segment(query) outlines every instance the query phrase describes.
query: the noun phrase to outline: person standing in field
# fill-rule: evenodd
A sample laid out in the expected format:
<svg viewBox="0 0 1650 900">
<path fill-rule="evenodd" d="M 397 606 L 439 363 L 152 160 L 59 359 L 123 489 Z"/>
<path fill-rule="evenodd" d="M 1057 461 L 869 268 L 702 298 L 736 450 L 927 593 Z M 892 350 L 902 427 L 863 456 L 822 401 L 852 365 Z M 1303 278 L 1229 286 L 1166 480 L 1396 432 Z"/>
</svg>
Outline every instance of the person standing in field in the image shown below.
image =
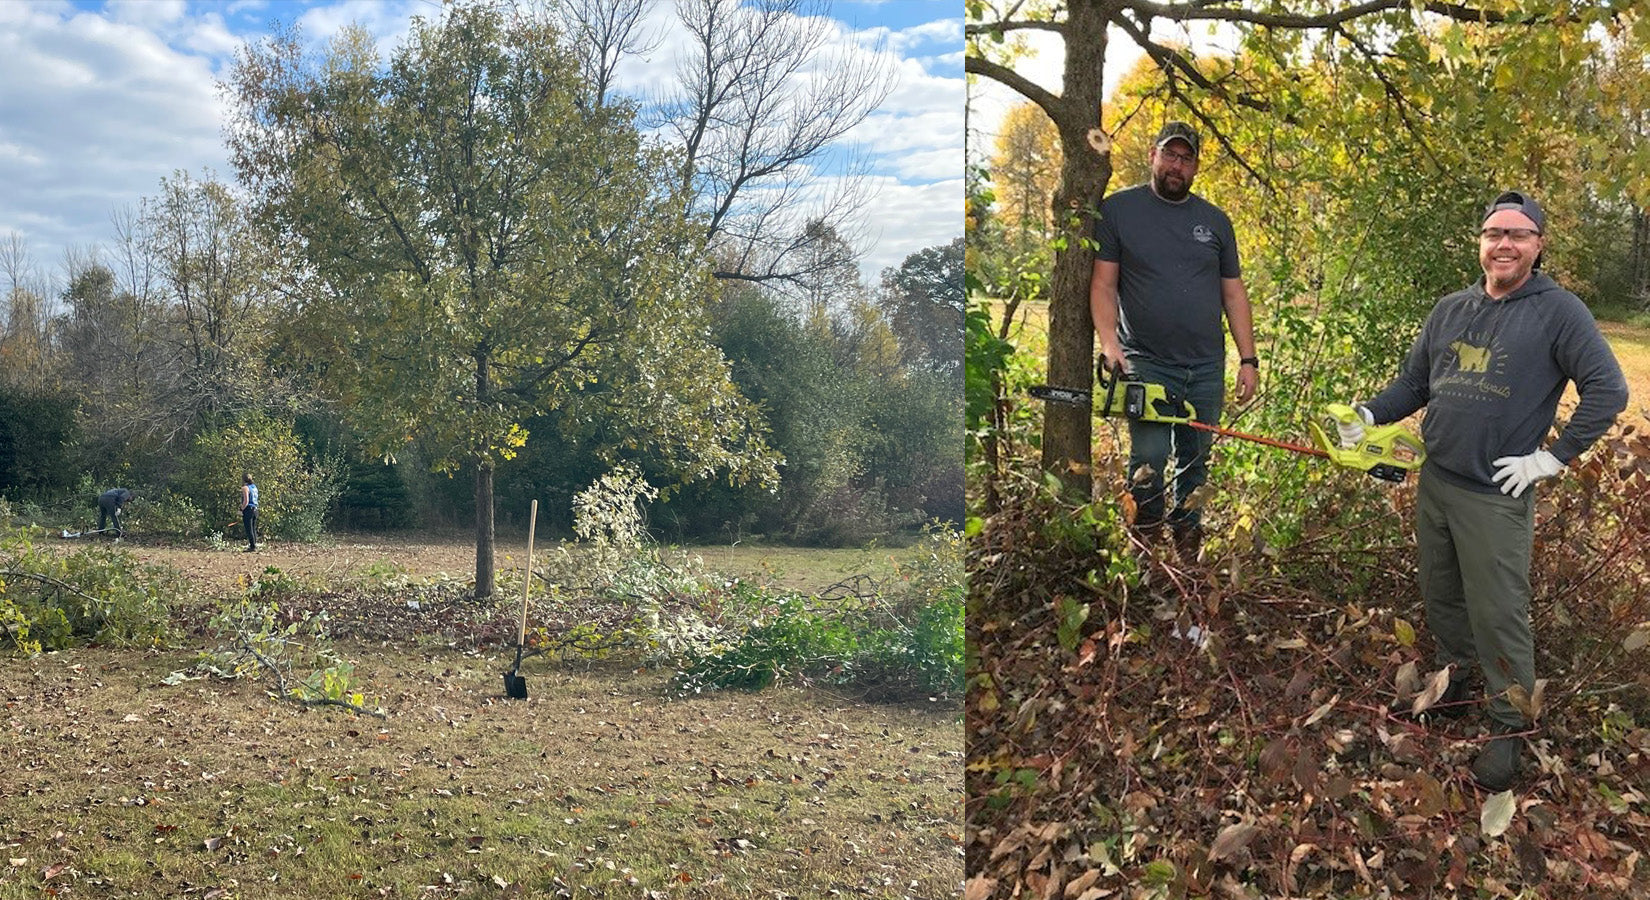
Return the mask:
<svg viewBox="0 0 1650 900">
<path fill-rule="evenodd" d="M 1151 181 L 1113 193 L 1101 202 L 1094 230 L 1097 252 L 1091 282 L 1091 316 L 1101 349 L 1099 368 L 1157 384 L 1192 404 L 1199 422 L 1217 425 L 1224 398 L 1226 351 L 1222 326 L 1223 316 L 1241 358 L 1235 384 L 1238 403 L 1248 402 L 1259 386 L 1251 306 L 1243 281 L 1233 226 L 1226 213 L 1190 190 L 1199 166 L 1200 136 L 1184 121 L 1164 124 L 1150 150 Z M 1149 540 L 1158 538 L 1166 521 L 1183 558 L 1195 558 L 1202 542 L 1201 512 L 1186 501 L 1207 479 L 1212 434 L 1183 425 L 1130 421 L 1130 474 L 1136 533 Z"/>
<path fill-rule="evenodd" d="M 257 528 L 259 491 L 251 473 L 244 473 L 240 503 L 243 525 L 249 544 L 244 552 L 255 552 L 257 548 Z"/>
<path fill-rule="evenodd" d="M 1545 245 L 1545 217 L 1537 201 L 1522 192 L 1506 191 L 1485 209 L 1477 238 L 1483 279 L 1437 301 L 1395 380 L 1370 401 L 1353 405 L 1360 418 L 1340 427 L 1343 446 L 1359 443 L 1366 425 L 1398 421 L 1425 407 L 1423 433 L 1428 455 L 1420 473 L 1415 503 L 1418 574 L 1428 626 L 1436 641 L 1436 664 L 1452 667 L 1449 685 L 1436 707 L 1441 715 L 1460 715 L 1471 696 L 1470 676 L 1476 670 L 1487 685 L 1490 738 L 1471 765 L 1478 785 L 1497 792 L 1509 789 L 1520 771 L 1524 737 L 1532 725 L 1507 697 L 1513 684 L 1534 691 L 1533 637 L 1529 615 L 1536 482 L 1558 476 L 1606 431 L 1627 404 L 1628 390 L 1618 362 L 1584 303 L 1539 269 Z M 1580 401 L 1558 438 L 1543 448 L 1564 388 L 1574 382 Z"/>
</svg>

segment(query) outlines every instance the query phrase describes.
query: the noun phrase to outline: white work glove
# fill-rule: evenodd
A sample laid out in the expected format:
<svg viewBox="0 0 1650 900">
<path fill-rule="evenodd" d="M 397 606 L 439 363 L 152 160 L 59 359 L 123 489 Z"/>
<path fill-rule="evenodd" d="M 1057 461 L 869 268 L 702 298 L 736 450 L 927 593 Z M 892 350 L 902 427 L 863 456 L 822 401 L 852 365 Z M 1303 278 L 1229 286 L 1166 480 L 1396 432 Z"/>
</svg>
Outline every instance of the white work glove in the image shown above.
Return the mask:
<svg viewBox="0 0 1650 900">
<path fill-rule="evenodd" d="M 1498 468 L 1491 479 L 1501 484 L 1501 491 L 1515 498 L 1519 498 L 1529 486 L 1540 480 L 1556 476 L 1563 470 L 1563 464 L 1554 456 L 1544 449 L 1522 456 L 1508 456 L 1495 459 L 1492 464 Z"/>
<path fill-rule="evenodd" d="M 1365 406 L 1353 404 L 1353 406 L 1359 417 L 1350 422 L 1337 422 L 1337 426 L 1341 447 L 1350 448 L 1357 446 L 1364 438 L 1366 425 L 1373 425 L 1373 415 Z"/>
</svg>

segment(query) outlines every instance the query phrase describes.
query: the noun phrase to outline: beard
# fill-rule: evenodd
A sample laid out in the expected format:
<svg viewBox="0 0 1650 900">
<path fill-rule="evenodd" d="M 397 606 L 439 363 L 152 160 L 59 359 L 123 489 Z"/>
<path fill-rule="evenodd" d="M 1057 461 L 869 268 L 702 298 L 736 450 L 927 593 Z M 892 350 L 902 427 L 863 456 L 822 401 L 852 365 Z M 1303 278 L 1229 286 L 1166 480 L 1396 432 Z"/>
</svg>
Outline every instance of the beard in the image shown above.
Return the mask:
<svg viewBox="0 0 1650 900">
<path fill-rule="evenodd" d="M 1171 173 L 1153 174 L 1153 189 L 1161 198 L 1174 202 L 1182 201 L 1189 195 L 1191 183 L 1190 179 L 1180 175 Z"/>
</svg>

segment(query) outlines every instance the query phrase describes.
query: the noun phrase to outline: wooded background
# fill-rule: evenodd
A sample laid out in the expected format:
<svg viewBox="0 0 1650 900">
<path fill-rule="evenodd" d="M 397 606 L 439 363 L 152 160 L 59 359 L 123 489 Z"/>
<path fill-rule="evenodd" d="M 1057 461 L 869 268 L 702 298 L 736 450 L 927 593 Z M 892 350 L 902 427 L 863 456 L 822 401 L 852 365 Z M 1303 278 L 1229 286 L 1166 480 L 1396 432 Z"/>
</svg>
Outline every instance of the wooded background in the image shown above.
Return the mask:
<svg viewBox="0 0 1650 900">
<path fill-rule="evenodd" d="M 568 529 L 573 495 L 619 464 L 635 466 L 663 494 L 650 508 L 652 527 L 671 539 L 768 537 L 803 543 L 843 545 L 961 516 L 962 239 L 923 250 L 866 284 L 852 237 L 875 203 L 848 188 L 822 200 L 809 180 L 891 89 L 891 71 L 816 58 L 823 38 L 808 0 L 748 6 L 722 0 L 679 3 L 679 22 L 703 52 L 662 97 L 625 98 L 611 88 L 613 66 L 648 47 L 636 28 L 646 6 L 633 0 L 595 0 L 530 7 L 482 3 L 449 6 L 381 60 L 365 32 L 350 31 L 318 51 L 287 30 L 242 52 L 221 86 L 235 106 L 227 133 L 236 177 L 176 171 L 136 208 L 112 210 L 113 235 L 92 235 L 55 268 L 34 260 L 17 234 L 0 244 L 0 493 L 12 500 L 89 509 L 99 490 L 132 487 L 149 524 L 199 533 L 232 521 L 242 470 L 260 481 L 266 526 L 278 537 L 310 538 L 329 525 L 379 528 L 477 523 L 478 581 L 489 585 L 493 510 L 523 526 L 530 498 L 541 500 L 541 533 Z"/>
</svg>

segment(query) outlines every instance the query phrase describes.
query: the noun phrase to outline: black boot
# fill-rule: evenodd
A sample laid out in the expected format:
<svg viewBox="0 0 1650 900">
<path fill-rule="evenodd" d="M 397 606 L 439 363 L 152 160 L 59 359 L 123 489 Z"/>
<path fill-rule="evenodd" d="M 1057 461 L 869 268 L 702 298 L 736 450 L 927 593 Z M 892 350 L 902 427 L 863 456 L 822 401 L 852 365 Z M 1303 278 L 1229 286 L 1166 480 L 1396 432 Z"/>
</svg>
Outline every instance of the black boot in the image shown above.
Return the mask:
<svg viewBox="0 0 1650 900">
<path fill-rule="evenodd" d="M 1527 726 L 1493 722 L 1490 733 L 1497 735 L 1487 742 L 1472 763 L 1472 771 L 1475 782 L 1486 791 L 1497 792 L 1508 790 L 1514 783 L 1522 768 L 1522 752 L 1525 739 L 1517 734 L 1527 730 Z"/>
</svg>

